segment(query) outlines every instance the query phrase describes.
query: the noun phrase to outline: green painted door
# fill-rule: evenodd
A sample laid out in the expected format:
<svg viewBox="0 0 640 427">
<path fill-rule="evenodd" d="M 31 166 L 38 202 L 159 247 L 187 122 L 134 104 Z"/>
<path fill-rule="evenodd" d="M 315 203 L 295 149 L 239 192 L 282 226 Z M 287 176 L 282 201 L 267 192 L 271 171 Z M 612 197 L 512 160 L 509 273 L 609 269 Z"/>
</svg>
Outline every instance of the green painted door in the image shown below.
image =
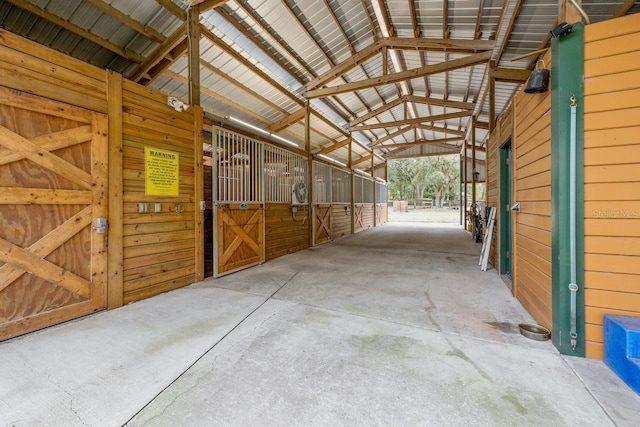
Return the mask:
<svg viewBox="0 0 640 427">
<path fill-rule="evenodd" d="M 511 140 L 500 148 L 500 209 L 502 210 L 500 218 L 500 275 L 512 275 L 512 229 L 511 212 L 510 208 L 512 204 L 511 196 L 512 192 L 512 163 Z"/>
</svg>

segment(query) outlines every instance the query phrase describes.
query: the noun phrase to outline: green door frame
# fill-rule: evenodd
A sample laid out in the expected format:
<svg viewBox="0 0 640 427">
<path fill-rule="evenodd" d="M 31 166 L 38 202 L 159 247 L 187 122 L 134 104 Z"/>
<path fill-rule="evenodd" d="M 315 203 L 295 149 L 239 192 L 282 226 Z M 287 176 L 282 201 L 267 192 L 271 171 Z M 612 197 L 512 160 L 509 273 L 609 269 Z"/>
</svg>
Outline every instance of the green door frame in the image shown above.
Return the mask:
<svg viewBox="0 0 640 427">
<path fill-rule="evenodd" d="M 584 270 L 584 24 L 576 23 L 571 33 L 551 40 L 552 57 L 551 82 L 551 183 L 552 205 L 552 303 L 553 343 L 563 355 L 585 356 Z M 577 344 L 574 350 L 570 344 L 571 319 L 570 262 L 569 203 L 570 197 L 575 197 L 576 205 L 576 280 L 578 287 L 576 295 L 576 308 Z M 576 159 L 575 194 L 570 194 L 570 181 L 569 166 L 571 103 L 571 97 L 575 97 L 577 106 L 576 123 Z"/>
<path fill-rule="evenodd" d="M 500 264 L 499 271 L 501 275 L 512 275 L 512 264 L 511 260 L 513 255 L 512 248 L 512 228 L 511 224 L 512 218 L 510 208 L 512 204 L 512 161 L 511 138 L 506 143 L 501 146 L 499 151 L 500 155 L 500 186 L 499 188 L 500 194 Z"/>
</svg>

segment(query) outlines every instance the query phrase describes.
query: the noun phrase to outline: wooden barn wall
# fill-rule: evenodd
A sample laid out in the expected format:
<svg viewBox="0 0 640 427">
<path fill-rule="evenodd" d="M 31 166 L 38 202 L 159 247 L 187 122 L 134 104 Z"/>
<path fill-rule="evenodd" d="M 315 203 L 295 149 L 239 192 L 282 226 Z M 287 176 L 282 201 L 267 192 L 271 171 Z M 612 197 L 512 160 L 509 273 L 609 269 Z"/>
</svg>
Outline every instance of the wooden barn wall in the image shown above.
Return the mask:
<svg viewBox="0 0 640 427">
<path fill-rule="evenodd" d="M 551 96 L 549 91 L 542 94 L 527 94 L 521 91 L 514 100 L 514 136 L 512 143 L 514 196 L 513 201 L 521 202 L 521 211 L 514 214 L 514 222 L 513 245 L 514 249 L 513 264 L 513 274 L 514 294 L 540 324 L 552 329 L 551 231 Z M 545 62 L 550 68 L 550 57 L 548 53 Z"/>
<path fill-rule="evenodd" d="M 196 210 L 194 162 L 194 109 L 190 108 L 185 112 L 179 112 L 166 105 L 166 96 L 126 80 L 123 83 L 123 213 L 123 280 L 124 303 L 142 299 L 193 283 L 195 279 L 195 214 Z M 145 146 L 179 153 L 179 196 L 145 196 Z M 138 203 L 149 203 L 149 213 L 138 213 Z M 155 211 L 159 203 L 159 212 Z"/>
<path fill-rule="evenodd" d="M 382 203 L 377 205 L 379 210 L 380 210 L 380 220 L 381 221 L 377 222 L 376 226 L 379 226 L 384 224 L 388 222 L 388 207 L 387 203 Z"/>
<path fill-rule="evenodd" d="M 513 109 L 511 108 L 501 117 L 487 141 L 486 148 L 487 180 L 487 206 L 496 207 L 496 217 L 492 237 L 489 258 L 489 262 L 500 272 L 500 222 L 504 213 L 505 207 L 500 205 L 500 182 L 501 178 L 500 169 L 500 147 L 506 143 L 513 135 Z"/>
<path fill-rule="evenodd" d="M 203 169 L 204 173 L 204 199 L 206 203 L 206 208 L 204 212 L 204 276 L 209 277 L 213 276 L 214 238 L 213 209 L 212 166 L 210 165 L 204 165 Z"/>
<path fill-rule="evenodd" d="M 298 206 L 295 216 L 292 211 L 292 205 L 287 203 L 266 203 L 265 208 L 265 259 L 268 261 L 287 254 L 296 252 L 305 249 L 309 247 L 310 228 L 309 207 L 305 205 Z"/>
<path fill-rule="evenodd" d="M 192 108 L 180 114 L 166 105 L 166 96 L 150 89 L 125 80 L 118 75 L 92 66 L 0 29 L 0 85 L 109 115 L 109 258 L 109 308 L 192 283 L 194 279 L 196 246 L 195 216 L 194 142 L 197 138 L 196 128 L 198 122 Z M 180 196 L 168 198 L 148 197 L 144 195 L 144 146 L 155 147 L 177 152 L 180 156 Z M 138 214 L 138 205 L 141 201 L 150 203 L 150 213 Z M 161 213 L 153 212 L 156 203 L 161 203 Z M 184 213 L 176 213 L 176 204 L 184 207 Z"/>
<path fill-rule="evenodd" d="M 363 231 L 371 228 L 374 226 L 375 206 L 374 204 L 370 204 L 364 203 L 366 204 L 362 204 L 362 229 L 359 231 Z"/>
<path fill-rule="evenodd" d="M 332 211 L 331 214 L 331 224 L 332 240 L 347 236 L 352 234 L 352 213 L 351 204 L 332 203 L 331 206 Z"/>
<path fill-rule="evenodd" d="M 638 317 L 640 313 L 640 175 L 638 171 L 640 160 L 640 15 L 636 14 L 621 18 L 591 25 L 585 27 L 585 117 L 584 121 L 585 235 L 585 321 L 586 357 L 603 358 L 603 315 L 608 313 Z"/>
</svg>

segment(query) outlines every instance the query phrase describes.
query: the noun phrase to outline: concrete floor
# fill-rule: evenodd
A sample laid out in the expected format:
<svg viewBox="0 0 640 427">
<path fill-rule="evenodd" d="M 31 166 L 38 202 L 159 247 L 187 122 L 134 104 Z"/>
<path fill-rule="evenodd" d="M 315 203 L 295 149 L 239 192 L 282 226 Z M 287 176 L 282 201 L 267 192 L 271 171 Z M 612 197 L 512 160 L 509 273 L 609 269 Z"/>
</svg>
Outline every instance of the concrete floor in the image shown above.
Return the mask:
<svg viewBox="0 0 640 427">
<path fill-rule="evenodd" d="M 455 225 L 389 224 L 382 227 L 285 257 L 217 280 L 210 280 L 115 310 L 0 343 L 0 426 L 119 426 L 234 426 L 387 425 L 391 426 L 444 425 L 638 426 L 640 420 L 640 398 L 599 361 L 559 356 L 550 342 L 534 342 L 519 335 L 516 324 L 533 321 L 494 271 L 481 272 L 477 264 L 479 251 L 463 229 Z"/>
</svg>

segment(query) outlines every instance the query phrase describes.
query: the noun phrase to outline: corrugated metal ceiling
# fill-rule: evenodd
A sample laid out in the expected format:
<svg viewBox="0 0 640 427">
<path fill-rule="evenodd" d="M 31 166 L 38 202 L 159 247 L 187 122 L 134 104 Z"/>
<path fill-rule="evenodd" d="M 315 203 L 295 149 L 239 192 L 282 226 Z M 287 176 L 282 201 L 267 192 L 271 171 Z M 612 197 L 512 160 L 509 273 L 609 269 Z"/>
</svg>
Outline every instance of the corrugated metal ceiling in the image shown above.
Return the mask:
<svg viewBox="0 0 640 427">
<path fill-rule="evenodd" d="M 265 129 L 303 109 L 308 83 L 390 36 L 395 37 L 452 40 L 494 40 L 493 57 L 500 68 L 532 69 L 536 57 L 510 61 L 515 57 L 540 49 L 548 40 L 548 31 L 556 24 L 557 0 L 230 0 L 200 14 L 201 25 L 220 41 L 213 42 L 205 36 L 200 41 L 202 105 L 209 114 L 222 120 L 231 116 Z M 8 30 L 98 66 L 136 77 L 166 93 L 187 100 L 187 70 L 185 39 L 179 33 L 191 0 L 103 0 L 3 0 L 0 4 L 0 26 Z M 373 125 L 463 111 L 456 107 L 410 102 L 385 110 L 386 105 L 405 95 L 474 103 L 476 120 L 488 123 L 487 67 L 485 63 L 449 71 L 312 99 L 311 144 L 317 150 L 337 145 L 349 135 L 349 122 L 377 110 L 381 113 L 359 124 Z M 385 153 L 390 156 L 433 155 L 459 151 L 460 141 L 391 148 L 392 144 L 400 144 L 457 137 L 460 133 L 468 137 L 471 117 L 445 118 L 415 126 L 403 133 L 400 124 L 361 130 L 353 126 L 355 157 L 368 155 L 366 147 L 385 141 L 376 147 L 376 164 L 383 162 Z M 376 53 L 318 87 L 334 87 L 463 58 L 469 54 L 433 49 L 388 50 L 384 59 L 381 46 Z M 626 2 L 622 0 L 582 0 L 583 6 L 593 22 L 611 19 Z M 520 89 L 518 84 L 498 82 L 496 86 L 496 110 L 499 114 L 509 107 L 512 96 Z M 304 147 L 304 123 L 298 119 L 276 133 Z M 165 55 L 174 59 L 170 67 L 144 61 L 162 48 L 162 41 L 175 36 L 177 41 Z M 344 161 L 348 150 L 340 148 L 328 153 L 330 157 Z M 477 129 L 477 144 L 487 137 L 487 130 Z M 636 3 L 623 13 L 639 13 L 640 6 Z M 118 14 L 128 16 L 129 22 L 119 18 Z"/>
</svg>

